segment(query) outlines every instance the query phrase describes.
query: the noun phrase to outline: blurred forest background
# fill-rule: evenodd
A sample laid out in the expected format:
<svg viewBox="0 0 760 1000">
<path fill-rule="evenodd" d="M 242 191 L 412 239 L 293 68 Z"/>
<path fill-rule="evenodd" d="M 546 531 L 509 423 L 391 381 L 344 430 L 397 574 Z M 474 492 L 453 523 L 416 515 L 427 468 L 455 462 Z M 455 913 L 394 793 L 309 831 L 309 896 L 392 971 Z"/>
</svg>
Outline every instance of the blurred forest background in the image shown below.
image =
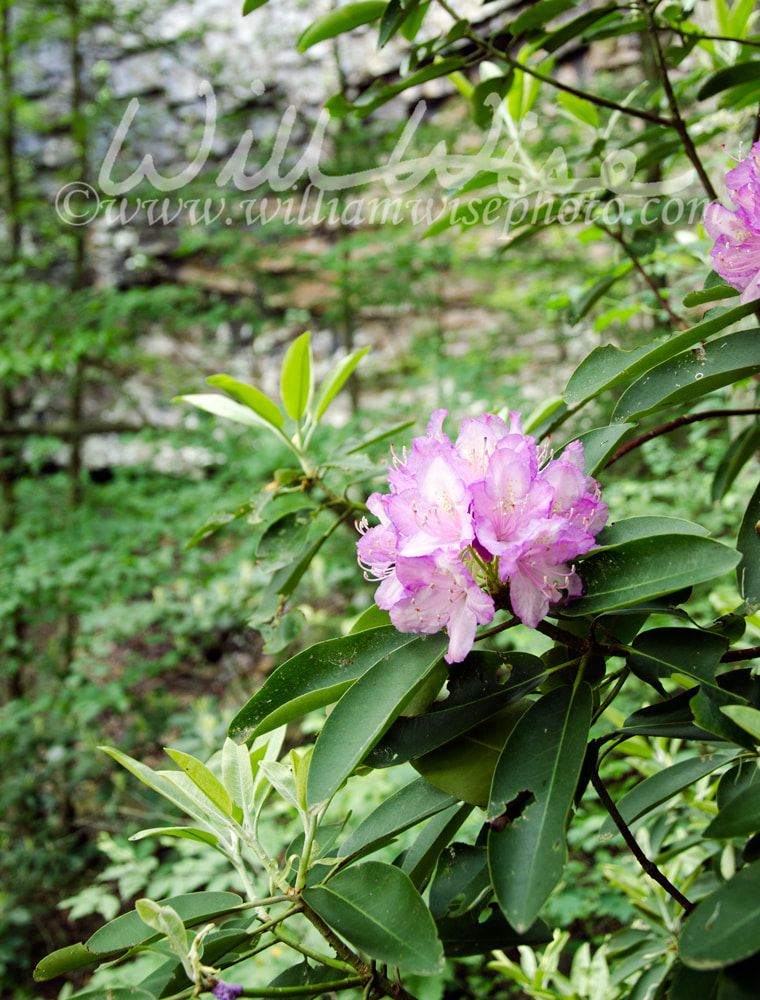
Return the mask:
<svg viewBox="0 0 760 1000">
<path fill-rule="evenodd" d="M 368 170 L 390 158 L 418 100 L 426 102 L 404 160 L 450 150 L 474 155 L 484 140 L 446 77 L 407 93 L 364 122 L 333 121 L 322 144 L 312 143 L 322 102 L 342 84 L 359 88 L 371 71 L 392 80 L 401 57 L 393 45 L 376 53 L 372 37 L 324 43 L 299 58 L 294 40 L 315 15 L 315 4 L 277 1 L 244 22 L 235 0 L 49 0 L 45 4 L 0 0 L 2 246 L 0 250 L 0 762 L 0 997 L 58 997 L 59 985 L 31 986 L 30 970 L 43 953 L 85 936 L 93 920 L 108 919 L 148 887 L 167 894 L 217 885 L 193 844 L 118 843 L 112 835 L 151 825 L 157 804 L 94 748 L 106 742 L 149 762 L 169 743 L 202 757 L 222 738 L 229 718 L 279 658 L 340 628 L 370 602 L 371 587 L 360 582 L 349 533 L 333 538 L 316 559 L 295 613 L 281 620 L 258 604 L 266 583 L 243 517 L 228 531 L 187 547 L 212 510 L 232 514 L 272 477 L 284 457 L 268 439 L 172 402 L 174 396 L 201 391 L 206 374 L 220 370 L 277 394 L 276 376 L 288 345 L 307 328 L 322 371 L 350 349 L 372 348 L 335 413 L 346 436 L 371 428 L 380 414 L 396 421 L 445 406 L 457 416 L 505 407 L 529 412 L 552 384 L 558 392 L 576 363 L 596 343 L 635 345 L 657 332 L 658 304 L 621 255 L 620 279 L 609 283 L 609 248 L 589 241 L 583 276 L 563 267 L 584 226 L 555 228 L 507 253 L 502 225 L 473 227 L 462 235 L 421 239 L 441 204 L 441 187 L 428 170 L 396 219 L 360 218 L 359 205 L 394 195 L 383 179 L 318 196 L 309 182 L 308 164 L 339 176 Z M 704 423 L 639 451 L 621 491 L 635 514 L 638 462 L 660 476 L 645 499 L 648 511 L 671 509 L 667 471 L 716 464 Z M 607 75 L 611 92 L 623 94 L 646 81 L 645 61 L 634 45 L 614 39 L 556 54 L 567 80 Z M 596 913 L 579 912 L 578 880 L 601 877 L 585 870 L 580 843 L 557 907 L 562 925 L 601 934 L 630 904 L 600 883 Z M 539 164 L 587 125 L 557 103 L 543 106 L 540 95 L 523 137 Z M 669 281 L 686 292 L 708 258 L 697 212 L 670 227 Z M 740 517 L 729 493 L 719 508 L 695 492 L 693 515 L 717 533 Z M 229 163 L 242 148 L 246 174 L 270 170 L 252 191 L 239 191 Z M 149 155 L 164 185 L 138 179 Z M 484 18 L 509 2 L 463 7 Z M 119 189 L 109 204 L 103 176 Z M 129 128 L 114 147 L 114 134 L 128 118 Z M 652 306 L 629 322 L 644 297 Z M 96 888 L 79 889 L 100 870 Z M 119 152 L 104 174 L 109 148 Z"/>
</svg>

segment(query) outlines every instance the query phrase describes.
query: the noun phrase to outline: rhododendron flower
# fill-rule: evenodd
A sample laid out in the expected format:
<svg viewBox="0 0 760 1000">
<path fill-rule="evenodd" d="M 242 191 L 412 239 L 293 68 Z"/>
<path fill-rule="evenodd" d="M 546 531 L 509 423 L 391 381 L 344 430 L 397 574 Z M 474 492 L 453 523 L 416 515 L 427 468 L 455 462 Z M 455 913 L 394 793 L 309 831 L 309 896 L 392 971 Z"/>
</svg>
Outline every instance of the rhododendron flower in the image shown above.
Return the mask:
<svg viewBox="0 0 760 1000">
<path fill-rule="evenodd" d="M 732 211 L 718 204 L 710 204 L 705 208 L 704 221 L 708 234 L 716 241 L 711 252 L 714 270 L 732 286 L 743 291 L 740 300 L 743 304 L 760 297 L 760 141 L 753 145 L 748 157 L 743 160 L 725 176 L 730 198 L 737 207 Z"/>
<path fill-rule="evenodd" d="M 498 607 L 509 607 L 524 624 L 535 628 L 554 603 L 581 594 L 582 585 L 572 561 L 591 550 L 608 516 L 595 480 L 584 474 L 583 445 L 573 441 L 556 460 L 538 447 L 533 437 L 522 433 L 519 413 L 511 413 L 508 424 L 493 414 L 465 420 L 455 443 L 443 432 L 445 409 L 433 412 L 425 436 L 414 440 L 410 451 L 395 456 L 389 470 L 389 494 L 373 493 L 367 507 L 380 523 L 370 528 L 366 518 L 357 526 L 361 534 L 356 550 L 366 577 L 379 582 L 374 601 L 390 613 L 391 622 L 402 632 L 434 633 L 446 628 L 450 640 L 445 658 L 449 663 L 462 662 L 473 646 L 478 626 L 490 623 Z"/>
</svg>

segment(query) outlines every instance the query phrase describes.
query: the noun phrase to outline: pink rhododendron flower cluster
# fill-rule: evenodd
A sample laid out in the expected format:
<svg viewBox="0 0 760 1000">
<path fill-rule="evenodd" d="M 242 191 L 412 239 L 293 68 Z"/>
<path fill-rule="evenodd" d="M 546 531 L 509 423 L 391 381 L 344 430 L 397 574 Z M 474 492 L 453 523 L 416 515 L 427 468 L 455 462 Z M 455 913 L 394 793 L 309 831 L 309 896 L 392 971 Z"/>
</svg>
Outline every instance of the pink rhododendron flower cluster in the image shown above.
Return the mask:
<svg viewBox="0 0 760 1000">
<path fill-rule="evenodd" d="M 749 156 L 726 174 L 726 182 L 729 194 L 737 209 L 733 211 L 718 204 L 710 204 L 705 208 L 704 222 L 708 233 L 716 242 L 711 252 L 714 270 L 732 286 L 743 291 L 740 300 L 742 304 L 760 298 L 760 141 L 753 145 Z"/>
<path fill-rule="evenodd" d="M 359 560 L 367 578 L 380 581 L 374 601 L 389 614 L 398 631 L 433 633 L 446 627 L 450 641 L 445 658 L 449 663 L 462 662 L 474 644 L 477 626 L 491 622 L 497 607 L 509 607 L 524 624 L 534 628 L 565 591 L 569 597 L 581 595 L 581 581 L 570 561 L 594 548 L 595 537 L 608 518 L 596 481 L 585 474 L 582 443 L 572 442 L 556 460 L 538 447 L 533 437 L 522 433 L 519 412 L 510 413 L 509 424 L 493 414 L 465 420 L 454 443 L 442 429 L 447 410 L 433 412 L 425 436 L 414 439 L 412 449 L 395 458 L 389 470 L 390 494 L 373 493 L 367 506 L 380 523 L 370 528 L 365 517 L 358 526 L 362 536 L 357 544 Z"/>
</svg>

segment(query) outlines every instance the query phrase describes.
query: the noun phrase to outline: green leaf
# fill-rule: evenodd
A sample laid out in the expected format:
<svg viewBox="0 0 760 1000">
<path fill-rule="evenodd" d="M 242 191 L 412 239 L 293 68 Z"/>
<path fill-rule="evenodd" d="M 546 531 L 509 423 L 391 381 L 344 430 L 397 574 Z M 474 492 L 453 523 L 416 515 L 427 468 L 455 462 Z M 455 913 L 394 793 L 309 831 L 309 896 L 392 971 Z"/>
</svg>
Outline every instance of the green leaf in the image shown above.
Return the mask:
<svg viewBox="0 0 760 1000">
<path fill-rule="evenodd" d="M 717 284 L 700 290 L 689 293 L 684 297 L 683 302 L 684 307 L 691 308 L 715 301 L 739 295 L 739 290 L 725 284 Z"/>
<path fill-rule="evenodd" d="M 387 5 L 383 0 L 364 0 L 364 2 L 358 2 L 339 7 L 317 18 L 300 36 L 297 43 L 298 51 L 302 53 L 314 45 L 363 25 L 380 19 Z"/>
<path fill-rule="evenodd" d="M 392 85 L 386 85 L 379 88 L 372 86 L 358 98 L 352 107 L 358 118 L 363 119 L 403 91 L 449 74 L 466 66 L 467 62 L 464 57 L 446 57 L 422 68 Z"/>
<path fill-rule="evenodd" d="M 271 569 L 293 562 L 300 554 L 308 542 L 314 524 L 313 507 L 309 499 L 303 493 L 297 496 L 306 498 L 300 505 L 297 510 L 290 511 L 269 524 L 256 545 L 256 555 L 258 559 L 267 561 Z"/>
<path fill-rule="evenodd" d="M 528 929 L 562 875 L 566 858 L 565 827 L 584 760 L 591 717 L 591 689 L 586 683 L 574 689 L 567 687 L 556 688 L 536 702 L 517 723 L 503 750 L 494 775 L 488 812 L 492 827 L 488 835 L 489 867 L 498 902 L 508 921 L 521 933 Z M 502 830 L 494 828 L 493 821 L 501 818 L 512 805 L 519 814 L 508 819 Z"/>
<path fill-rule="evenodd" d="M 749 502 L 738 533 L 737 548 L 741 554 L 741 560 L 737 568 L 737 581 L 740 592 L 744 600 L 744 606 L 739 613 L 752 614 L 760 608 L 760 535 L 758 531 L 760 524 L 760 485 L 757 486 Z"/>
<path fill-rule="evenodd" d="M 413 41 L 418 33 L 424 19 L 430 6 L 430 0 L 426 2 L 421 3 L 412 10 L 408 15 L 401 27 L 401 33 L 407 41 Z M 407 7 L 411 6 L 408 3 Z"/>
<path fill-rule="evenodd" d="M 364 758 L 423 685 L 428 675 L 438 664 L 448 644 L 448 635 L 439 633 L 431 636 L 417 635 L 416 640 L 376 663 L 360 676 L 342 697 L 328 717 L 316 741 L 307 783 L 307 797 L 310 807 L 314 808 L 329 800 L 352 771 Z M 355 641 L 358 636 L 346 637 Z"/>
<path fill-rule="evenodd" d="M 747 61 L 735 63 L 716 72 L 703 83 L 697 94 L 697 100 L 704 100 L 732 87 L 747 83 L 754 83 L 760 87 L 760 60 L 755 59 Z"/>
<path fill-rule="evenodd" d="M 701 683 L 715 684 L 715 674 L 728 643 L 726 639 L 716 634 L 691 628 L 663 627 L 640 633 L 633 642 L 633 650 L 627 658 L 628 665 L 635 675 L 653 686 L 661 694 L 665 694 L 658 680 L 674 673 L 683 673 Z"/>
<path fill-rule="evenodd" d="M 344 385 L 360 361 L 368 351 L 368 347 L 351 353 L 334 368 L 323 381 L 317 394 L 314 405 L 315 419 L 319 421 L 334 398 Z"/>
<path fill-rule="evenodd" d="M 712 316 L 689 329 L 673 336 L 669 340 L 628 351 L 624 351 L 609 345 L 597 348 L 588 355 L 571 376 L 563 396 L 570 406 L 589 400 L 604 390 L 611 388 L 646 372 L 749 315 L 754 311 L 755 303 L 749 302 L 729 310 L 716 317 Z"/>
<path fill-rule="evenodd" d="M 638 784 L 617 803 L 617 809 L 628 826 L 703 777 L 734 760 L 736 755 L 726 754 L 713 754 L 705 758 L 697 757 L 679 762 L 647 778 Z M 619 832 L 611 817 L 606 817 L 599 831 L 599 839 L 608 839 Z"/>
<path fill-rule="evenodd" d="M 613 413 L 613 421 L 623 421 L 641 416 L 666 407 L 684 403 L 754 374 L 760 371 L 760 344 L 758 330 L 747 330 L 711 341 L 695 352 L 689 350 L 651 369 L 624 392 Z"/>
<path fill-rule="evenodd" d="M 676 963 L 676 972 L 668 994 L 668 1000 L 717 1000 L 718 972 L 702 972 L 688 968 L 680 963 Z M 724 996 L 723 1000 L 730 1000 Z"/>
<path fill-rule="evenodd" d="M 222 749 L 222 776 L 225 788 L 234 803 L 245 811 L 252 808 L 254 795 L 254 782 L 251 756 L 247 746 L 238 744 L 227 736 Z"/>
<path fill-rule="evenodd" d="M 608 460 L 636 427 L 636 423 L 622 423 L 593 429 L 585 432 L 576 438 L 583 444 L 584 451 L 585 469 L 587 474 L 596 477 L 604 468 Z"/>
<path fill-rule="evenodd" d="M 209 517 L 199 529 L 195 532 L 187 543 L 186 548 L 191 548 L 215 534 L 228 524 L 251 513 L 254 506 L 254 501 L 250 501 L 239 506 L 233 513 L 223 512 L 216 512 Z"/>
<path fill-rule="evenodd" d="M 238 402 L 247 407 L 268 423 L 279 429 L 284 425 L 284 417 L 277 405 L 264 394 L 254 387 L 238 381 L 225 374 L 210 375 L 206 380 L 209 384 L 221 389 Z"/>
<path fill-rule="evenodd" d="M 660 515 L 642 515 L 618 520 L 606 526 L 597 537 L 597 545 L 607 548 L 638 539 L 645 539 L 656 536 L 686 534 L 707 537 L 709 532 L 704 526 L 679 518 Z"/>
<path fill-rule="evenodd" d="M 738 552 L 707 537 L 682 534 L 637 539 L 592 554 L 578 566 L 583 585 L 583 596 L 563 610 L 563 615 L 573 617 L 602 612 L 635 604 L 716 578 L 733 569 L 741 558 Z"/>
<path fill-rule="evenodd" d="M 176 762 L 190 778 L 197 788 L 206 796 L 224 813 L 231 816 L 233 811 L 231 798 L 219 780 L 203 763 L 192 756 L 182 751 L 169 748 L 164 748 L 167 755 Z"/>
<path fill-rule="evenodd" d="M 249 426 L 257 428 L 270 428 L 274 425 L 260 417 L 250 408 L 224 396 L 217 394 L 192 394 L 174 398 L 174 402 L 185 402 L 214 415 L 221 417 Z"/>
<path fill-rule="evenodd" d="M 580 121 L 597 129 L 599 125 L 599 117 L 595 106 L 589 101 L 579 97 L 569 92 L 559 92 L 557 99 L 560 104 L 576 118 Z"/>
<path fill-rule="evenodd" d="M 330 927 L 374 960 L 420 975 L 431 975 L 443 969 L 443 953 L 430 912 L 409 878 L 397 867 L 368 860 L 338 873 L 326 885 L 303 890 L 303 899 Z"/>
<path fill-rule="evenodd" d="M 377 768 L 393 766 L 429 753 L 458 737 L 520 699 L 538 686 L 546 675 L 546 667 L 540 659 L 530 654 L 516 652 L 505 654 L 503 658 L 494 654 L 468 657 L 466 670 L 452 670 L 448 683 L 448 697 L 443 701 L 434 703 L 426 714 L 399 718 L 365 760 L 365 764 Z M 505 681 L 497 681 L 497 674 L 505 667 L 511 671 Z"/>
<path fill-rule="evenodd" d="M 721 968 L 746 959 L 760 950 L 760 864 L 756 863 L 743 868 L 716 891 L 700 902 L 684 923 L 678 943 L 679 957 L 689 967 L 697 969 Z"/>
<path fill-rule="evenodd" d="M 635 712 L 626 719 L 622 731 L 629 735 L 661 736 L 674 739 L 710 739 L 712 735 L 694 725 L 691 703 L 698 689 L 692 688 L 663 702 L 646 707 Z"/>
<path fill-rule="evenodd" d="M 486 846 L 477 846 L 454 842 L 443 850 L 430 891 L 430 906 L 431 912 L 436 920 L 448 915 L 456 916 L 462 915 L 472 908 L 490 886 Z"/>
<path fill-rule="evenodd" d="M 703 836 L 707 838 L 725 839 L 748 836 L 760 831 L 760 786 L 754 784 L 742 790 L 730 800 L 728 804 L 724 806 L 704 831 Z"/>
<path fill-rule="evenodd" d="M 735 705 L 728 705 L 721 708 L 721 711 L 739 726 L 751 735 L 756 741 L 760 741 L 760 711 L 749 706 Z"/>
<path fill-rule="evenodd" d="M 421 778 L 403 787 L 381 803 L 369 816 L 365 818 L 339 849 L 338 855 L 343 858 L 362 857 L 392 842 L 400 833 L 435 814 L 456 804 L 456 799 L 434 787 Z"/>
<path fill-rule="evenodd" d="M 730 444 L 723 457 L 715 474 L 712 485 L 711 498 L 714 503 L 720 500 L 730 488 L 740 471 L 760 448 L 760 424 L 755 422 L 740 433 Z"/>
<path fill-rule="evenodd" d="M 420 636 L 399 633 L 392 625 L 318 643 L 297 654 L 274 671 L 259 690 L 238 713 L 229 725 L 229 737 L 238 742 L 243 742 L 253 734 L 261 735 L 339 699 L 355 680 L 376 664 L 383 661 L 395 652 L 420 643 Z"/>
<path fill-rule="evenodd" d="M 134 842 L 154 836 L 168 836 L 191 840 L 209 845 L 214 847 L 218 842 L 218 837 L 210 832 L 188 827 L 160 827 L 141 830 L 128 838 Z"/>
<path fill-rule="evenodd" d="M 142 920 L 136 911 L 133 910 L 114 919 L 95 932 L 85 943 L 85 947 L 94 953 L 105 954 L 120 952 L 144 943 L 154 937 L 153 933 Z M 190 927 L 228 913 L 243 903 L 239 895 L 229 892 L 196 892 L 176 896 L 160 901 L 164 905 L 171 906 L 180 916 L 185 926 Z"/>
<path fill-rule="evenodd" d="M 400 867 L 410 878 L 417 889 L 422 892 L 428 883 L 442 851 L 460 829 L 474 808 L 469 804 L 457 803 L 430 819 L 412 844 L 404 854 Z"/>
<path fill-rule="evenodd" d="M 281 370 L 281 394 L 286 411 L 292 419 L 299 421 L 306 411 L 311 394 L 312 386 L 312 373 L 310 343 L 310 335 L 308 331 L 301 335 L 291 344 L 286 353 Z"/>
<path fill-rule="evenodd" d="M 35 982 L 47 981 L 61 975 L 101 962 L 103 959 L 101 954 L 95 954 L 89 950 L 81 942 L 76 944 L 63 947 L 49 954 L 38 963 L 34 970 L 33 977 Z"/>
<path fill-rule="evenodd" d="M 530 703 L 525 698 L 509 706 L 465 733 L 430 752 L 412 759 L 412 766 L 430 783 L 466 802 L 483 807 L 487 806 L 493 775 L 502 749 L 516 723 L 525 712 Z"/>
<path fill-rule="evenodd" d="M 268 0 L 244 0 L 242 15 L 245 16 L 268 2 Z"/>
<path fill-rule="evenodd" d="M 176 911 L 169 905 L 161 905 L 147 898 L 136 900 L 135 909 L 141 920 L 149 927 L 167 938 L 172 948 L 180 959 L 188 977 L 192 976 L 193 970 L 189 960 L 189 951 L 187 933 L 182 919 Z"/>
<path fill-rule="evenodd" d="M 378 37 L 378 49 L 383 48 L 387 42 L 398 29 L 404 19 L 405 14 L 401 4 L 401 0 L 390 0 L 387 3 L 381 19 Z"/>
<path fill-rule="evenodd" d="M 540 27 L 558 15 L 574 7 L 574 0 L 540 0 L 524 11 L 509 25 L 509 31 L 515 37 Z"/>
</svg>

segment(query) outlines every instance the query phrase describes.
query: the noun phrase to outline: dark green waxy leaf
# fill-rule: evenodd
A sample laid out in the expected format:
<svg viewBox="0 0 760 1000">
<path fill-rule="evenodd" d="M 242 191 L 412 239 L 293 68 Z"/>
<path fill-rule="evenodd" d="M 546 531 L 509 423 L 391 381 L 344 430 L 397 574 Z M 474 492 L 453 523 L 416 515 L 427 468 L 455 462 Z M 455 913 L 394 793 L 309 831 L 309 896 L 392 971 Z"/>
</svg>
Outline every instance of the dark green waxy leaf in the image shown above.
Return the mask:
<svg viewBox="0 0 760 1000">
<path fill-rule="evenodd" d="M 698 291 L 692 292 L 688 294 L 684 297 L 683 304 L 686 308 L 691 308 L 727 298 L 734 297 L 739 295 L 739 290 L 731 286 L 724 284 L 717 284 Z"/>
<path fill-rule="evenodd" d="M 495 715 L 471 729 L 459 737 L 420 757 L 413 758 L 411 764 L 430 783 L 466 802 L 483 807 L 487 806 L 494 771 L 501 751 L 511 731 L 529 706 L 530 702 L 524 699 L 501 710 Z"/>
<path fill-rule="evenodd" d="M 608 460 L 636 427 L 636 423 L 621 423 L 614 425 L 592 429 L 578 436 L 578 440 L 583 444 L 584 451 L 585 469 L 587 474 L 595 477 L 603 470 Z"/>
<path fill-rule="evenodd" d="M 313 510 L 308 502 L 299 509 L 286 514 L 269 525 L 260 538 L 255 552 L 259 559 L 268 560 L 271 569 L 291 562 L 299 555 L 307 544 L 314 524 Z"/>
<path fill-rule="evenodd" d="M 689 628 L 673 628 L 655 628 L 639 634 L 633 642 L 633 651 L 627 658 L 629 666 L 634 674 L 653 686 L 659 693 L 665 694 L 659 680 L 675 673 L 683 673 L 697 681 L 715 684 L 715 672 L 728 645 L 724 638 L 711 632 Z"/>
<path fill-rule="evenodd" d="M 546 667 L 540 659 L 530 654 L 518 653 L 508 654 L 506 661 L 494 654 L 486 655 L 471 654 L 467 660 L 465 669 L 452 667 L 448 683 L 448 697 L 442 702 L 433 704 L 426 714 L 399 718 L 366 758 L 365 763 L 373 767 L 393 766 L 426 754 L 449 742 L 523 697 L 538 686 L 546 675 Z M 500 683 L 496 674 L 505 667 L 511 669 L 508 678 Z"/>
<path fill-rule="evenodd" d="M 591 689 L 586 683 L 574 688 L 557 688 L 534 703 L 517 724 L 508 739 L 494 773 L 488 812 L 491 829 L 488 836 L 489 867 L 498 902 L 508 921 L 521 933 L 528 929 L 562 875 L 566 858 L 565 828 L 585 754 L 591 718 Z"/>
<path fill-rule="evenodd" d="M 652 368 L 624 392 L 613 413 L 613 421 L 627 421 L 666 407 L 683 404 L 724 386 L 760 372 L 760 346 L 757 329 L 736 333 L 710 341 L 697 351 L 688 350 Z"/>
<path fill-rule="evenodd" d="M 279 429 L 285 424 L 283 415 L 275 403 L 264 394 L 254 387 L 238 381 L 224 374 L 209 376 L 206 380 L 209 384 L 221 389 L 238 402 L 247 407 L 268 423 Z"/>
<path fill-rule="evenodd" d="M 739 553 L 709 538 L 696 535 L 662 535 L 657 537 L 635 539 L 612 548 L 593 553 L 580 564 L 578 570 L 583 583 L 583 596 L 563 609 L 563 616 L 574 617 L 597 613 L 635 604 L 719 577 L 734 568 L 740 559 Z"/>
<path fill-rule="evenodd" d="M 635 712 L 626 719 L 623 728 L 623 732 L 630 735 L 659 736 L 676 739 L 695 739 L 700 740 L 711 739 L 711 734 L 694 725 L 691 702 L 697 691 L 695 687 L 658 704 L 648 706 Z"/>
<path fill-rule="evenodd" d="M 748 61 L 735 63 L 716 72 L 703 83 L 697 95 L 698 100 L 704 100 L 730 88 L 740 85 L 750 83 L 760 89 L 760 60 L 754 59 Z"/>
<path fill-rule="evenodd" d="M 758 740 L 749 735 L 743 727 L 731 718 L 731 713 L 736 710 L 756 711 L 747 706 L 744 697 L 710 684 L 702 683 L 691 704 L 695 723 L 715 736 L 743 747 L 750 751 L 754 749 Z"/>
<path fill-rule="evenodd" d="M 431 785 L 422 779 L 417 779 L 396 792 L 378 806 L 357 828 L 344 843 L 338 852 L 340 857 L 361 857 L 392 842 L 400 833 L 435 814 L 456 804 L 456 799 Z"/>
<path fill-rule="evenodd" d="M 405 18 L 405 13 L 400 0 L 389 0 L 386 6 L 381 19 L 378 36 L 378 48 L 382 48 L 398 29 Z"/>
<path fill-rule="evenodd" d="M 114 919 L 95 932 L 85 943 L 85 947 L 91 951 L 99 954 L 123 951 L 147 941 L 154 937 L 155 933 L 140 917 L 137 912 L 133 910 Z M 179 915 L 188 927 L 209 921 L 233 910 L 244 902 L 239 895 L 229 892 L 194 892 L 173 897 L 160 901 L 162 905 L 171 906 Z"/>
<path fill-rule="evenodd" d="M 723 810 L 742 792 L 757 785 L 760 781 L 760 770 L 755 759 L 748 760 L 744 759 L 730 769 L 721 777 L 718 787 L 716 799 L 719 810 Z"/>
<path fill-rule="evenodd" d="M 562 396 L 569 405 L 574 405 L 594 397 L 604 390 L 611 388 L 645 373 L 753 313 L 753 303 L 749 302 L 731 309 L 718 316 L 712 316 L 687 330 L 675 335 L 666 341 L 628 351 L 624 351 L 610 345 L 593 350 L 573 373 Z M 620 413 L 618 419 L 627 419 Z"/>
<path fill-rule="evenodd" d="M 741 554 L 741 560 L 737 568 L 737 580 L 740 592 L 744 600 L 743 608 L 737 609 L 740 614 L 752 614 L 760 608 L 760 534 L 758 530 L 760 523 L 760 485 L 757 486 L 750 500 L 742 520 L 737 539 L 737 548 Z"/>
<path fill-rule="evenodd" d="M 541 27 L 558 15 L 575 6 L 573 0 L 539 0 L 539 2 L 531 6 L 516 18 L 509 27 L 510 34 L 516 37 Z"/>
<path fill-rule="evenodd" d="M 617 803 L 617 807 L 626 824 L 630 825 L 701 778 L 734 760 L 734 754 L 714 754 L 705 758 L 697 757 L 679 762 L 647 778 L 629 792 Z M 607 817 L 599 830 L 599 836 L 604 839 L 614 836 L 617 832 L 617 828 L 611 818 Z"/>
<path fill-rule="evenodd" d="M 103 961 L 103 955 L 99 953 L 94 953 L 89 950 L 81 942 L 76 944 L 64 947 L 49 954 L 38 963 L 34 970 L 33 978 L 35 982 L 47 981 L 62 975 Z"/>
<path fill-rule="evenodd" d="M 386 626 L 315 644 L 284 663 L 268 677 L 264 684 L 229 724 L 229 737 L 241 743 L 255 733 L 263 734 L 337 700 L 358 677 L 396 651 L 420 642 L 420 636 L 400 633 L 392 626 Z"/>
<path fill-rule="evenodd" d="M 738 792 L 721 810 L 704 831 L 704 837 L 721 839 L 735 837 L 749 836 L 760 831 L 760 785 L 756 783 Z"/>
<path fill-rule="evenodd" d="M 522 945 L 534 946 L 544 944 L 552 939 L 551 931 L 543 921 L 538 920 L 523 934 L 519 933 L 496 907 L 488 907 L 485 912 L 489 914 L 486 919 L 479 919 L 472 910 L 461 916 L 443 917 L 436 921 L 437 931 L 447 957 L 458 958 L 473 955 L 484 955 L 495 949 L 505 949 Z"/>
<path fill-rule="evenodd" d="M 408 644 L 368 668 L 343 695 L 327 719 L 317 739 L 310 764 L 307 785 L 307 801 L 312 808 L 329 800 L 355 767 L 359 764 L 424 685 L 428 676 L 437 666 L 448 644 L 448 636 L 439 633 L 431 636 L 418 635 Z M 356 640 L 359 636 L 348 636 L 347 640 Z"/>
<path fill-rule="evenodd" d="M 709 532 L 701 525 L 683 519 L 659 515 L 628 517 L 608 524 L 597 536 L 597 543 L 599 547 L 607 548 L 637 539 L 644 539 L 661 535 L 682 534 L 704 536 L 708 536 Z"/>
<path fill-rule="evenodd" d="M 422 892 L 430 879 L 442 850 L 450 842 L 472 811 L 472 805 L 457 803 L 430 819 L 410 847 L 404 854 L 400 867 L 409 877 L 417 889 Z"/>
<path fill-rule="evenodd" d="M 431 912 L 436 920 L 449 915 L 454 917 L 463 915 L 469 910 L 490 886 L 490 880 L 486 848 L 462 843 L 453 843 L 442 851 L 430 892 L 430 906 Z"/>
<path fill-rule="evenodd" d="M 293 341 L 286 352 L 281 371 L 281 394 L 286 411 L 293 420 L 300 421 L 307 409 L 312 391 L 312 374 L 309 332 L 305 332 Z"/>
<path fill-rule="evenodd" d="M 320 42 L 352 30 L 357 27 L 380 19 L 386 7 L 386 3 L 381 0 L 364 0 L 364 2 L 351 3 L 334 9 L 318 18 L 302 33 L 298 40 L 297 46 L 299 52 L 303 52 Z"/>
<path fill-rule="evenodd" d="M 717 890 L 701 901 L 685 921 L 678 944 L 679 955 L 683 963 L 694 969 L 709 969 L 722 968 L 741 961 L 760 951 L 760 864 L 756 863 L 743 868 Z"/>
<path fill-rule="evenodd" d="M 394 866 L 368 860 L 339 872 L 325 885 L 303 890 L 303 899 L 331 928 L 373 959 L 423 976 L 438 973 L 443 967 L 443 951 L 429 910 L 407 875 Z"/>
<path fill-rule="evenodd" d="M 715 474 L 712 486 L 712 499 L 714 503 L 720 500 L 730 488 L 739 472 L 760 448 L 760 425 L 756 423 L 744 429 L 732 442 L 723 457 Z"/>
</svg>

